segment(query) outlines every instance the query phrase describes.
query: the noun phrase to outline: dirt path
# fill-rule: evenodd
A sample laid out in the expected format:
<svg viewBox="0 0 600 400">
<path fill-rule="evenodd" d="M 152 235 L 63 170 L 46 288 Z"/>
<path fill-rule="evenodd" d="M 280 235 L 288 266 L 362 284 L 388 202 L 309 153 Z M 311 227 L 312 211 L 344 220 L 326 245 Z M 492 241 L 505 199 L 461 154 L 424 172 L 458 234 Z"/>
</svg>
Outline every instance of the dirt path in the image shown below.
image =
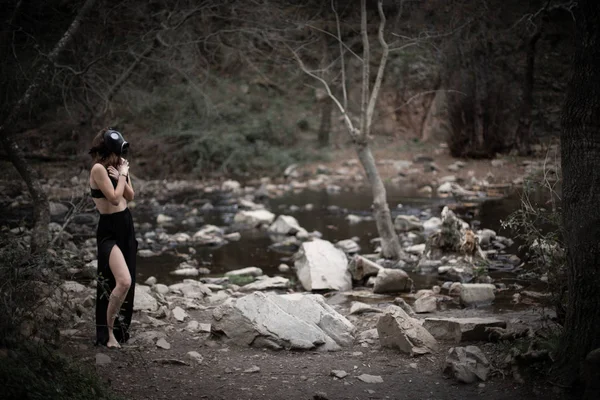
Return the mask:
<svg viewBox="0 0 600 400">
<path fill-rule="evenodd" d="M 129 399 L 286 399 L 313 399 L 318 392 L 325 392 L 327 399 L 449 399 L 496 399 L 501 400 L 559 399 L 561 394 L 539 376 L 520 385 L 504 372 L 494 371 L 486 382 L 464 385 L 442 375 L 444 359 L 450 345 L 442 343 L 439 351 L 434 354 L 413 358 L 379 346 L 378 340 L 369 341 L 332 353 L 309 351 L 302 352 L 276 351 L 236 346 L 219 337 L 190 333 L 184 329 L 187 323 L 164 320 L 165 325 L 151 327 L 146 316 L 138 313 L 134 317 L 134 341 L 119 351 L 89 345 L 93 331 L 80 332 L 78 337 L 69 338 L 65 349 L 77 359 L 96 369 L 98 373 L 118 393 Z M 473 343 L 481 349 L 495 369 L 505 355 L 507 345 L 484 343 Z M 504 314 L 506 320 L 532 322 L 532 311 Z M 200 321 L 209 321 L 210 307 L 204 310 L 189 310 L 190 318 Z M 381 376 L 383 383 L 366 383 L 356 378 L 363 374 Z M 155 333 L 164 336 L 170 345 L 169 349 L 157 348 Z M 362 316 L 357 331 L 373 326 L 374 317 L 368 318 Z M 105 365 L 97 365 L 97 353 L 108 355 L 112 361 Z M 344 370 L 348 375 L 341 380 L 330 375 L 332 370 Z M 202 359 L 200 363 L 186 355 L 191 351 L 197 351 Z M 471 311 L 474 316 L 482 312 Z M 91 321 L 85 328 L 94 326 Z M 463 310 L 455 316 L 462 316 Z"/>
<path fill-rule="evenodd" d="M 295 352 L 259 350 L 234 347 L 200 348 L 192 342 L 180 339 L 175 341 L 171 338 L 172 348 L 168 350 L 142 350 L 133 348 L 123 351 L 103 351 L 113 359 L 109 365 L 97 367 L 98 373 L 110 382 L 113 389 L 128 399 L 310 399 L 318 392 L 325 392 L 328 399 L 482 399 L 547 399 L 551 398 L 543 383 L 539 385 L 519 385 L 509 378 L 503 379 L 501 375 L 481 384 L 464 385 L 442 377 L 439 356 L 423 357 L 413 359 L 385 349 L 372 350 L 358 347 L 337 353 Z M 383 383 L 365 383 L 356 378 L 363 374 L 377 375 L 383 379 Z M 203 356 L 203 362 L 197 365 L 186 356 L 186 352 L 196 350 Z M 160 364 L 154 360 L 174 359 L 184 361 L 190 365 Z M 329 376 L 333 369 L 346 371 L 349 375 L 342 380 Z M 101 349 L 89 348 L 87 352 L 90 364 L 94 362 L 93 354 Z M 259 372 L 243 372 L 255 369 L 260 368 Z"/>
</svg>

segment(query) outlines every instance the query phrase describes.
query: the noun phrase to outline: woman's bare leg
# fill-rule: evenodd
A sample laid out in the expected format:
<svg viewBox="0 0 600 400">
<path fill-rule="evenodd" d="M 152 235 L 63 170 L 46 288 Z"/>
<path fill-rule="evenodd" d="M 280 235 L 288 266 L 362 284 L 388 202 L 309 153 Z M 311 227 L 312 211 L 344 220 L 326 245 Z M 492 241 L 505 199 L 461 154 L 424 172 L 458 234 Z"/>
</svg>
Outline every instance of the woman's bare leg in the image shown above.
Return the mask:
<svg viewBox="0 0 600 400">
<path fill-rule="evenodd" d="M 108 338 L 107 347 L 120 347 L 120 345 L 116 339 L 113 331 L 115 319 L 131 285 L 131 277 L 126 263 L 122 253 L 119 247 L 115 245 L 111 251 L 109 258 L 109 266 L 114 277 L 116 284 L 110 295 L 107 311 Z"/>
</svg>

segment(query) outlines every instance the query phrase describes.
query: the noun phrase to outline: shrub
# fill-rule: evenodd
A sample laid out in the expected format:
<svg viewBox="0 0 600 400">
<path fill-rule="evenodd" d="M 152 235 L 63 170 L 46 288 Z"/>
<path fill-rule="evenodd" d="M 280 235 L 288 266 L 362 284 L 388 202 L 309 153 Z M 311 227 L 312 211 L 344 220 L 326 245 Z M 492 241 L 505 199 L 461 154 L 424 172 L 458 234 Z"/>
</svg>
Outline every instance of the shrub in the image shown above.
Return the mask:
<svg viewBox="0 0 600 400">
<path fill-rule="evenodd" d="M 511 214 L 507 220 L 502 222 L 502 227 L 512 229 L 515 233 L 517 238 L 525 242 L 522 246 L 527 252 L 529 262 L 533 269 L 544 276 L 551 296 L 548 305 L 554 308 L 557 314 L 558 321 L 562 323 L 566 312 L 567 293 L 566 258 L 565 246 L 562 241 L 562 216 L 560 204 L 560 196 L 557 190 L 560 174 L 555 172 L 551 179 L 545 172 L 542 179 L 536 176 L 527 180 L 523 190 L 520 209 Z"/>
</svg>

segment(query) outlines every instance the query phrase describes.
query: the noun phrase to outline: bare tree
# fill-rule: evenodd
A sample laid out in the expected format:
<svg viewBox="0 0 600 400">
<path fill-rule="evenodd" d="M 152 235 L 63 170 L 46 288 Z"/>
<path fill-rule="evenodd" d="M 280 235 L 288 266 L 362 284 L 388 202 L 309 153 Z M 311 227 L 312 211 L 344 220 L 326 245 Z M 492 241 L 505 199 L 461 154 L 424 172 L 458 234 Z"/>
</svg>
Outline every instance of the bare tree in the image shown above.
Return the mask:
<svg viewBox="0 0 600 400">
<path fill-rule="evenodd" d="M 31 237 L 31 253 L 43 253 L 47 247 L 49 239 L 48 228 L 50 217 L 49 206 L 47 196 L 41 187 L 37 173 L 27 162 L 23 151 L 11 135 L 10 128 L 16 121 L 23 109 L 31 103 L 47 78 L 51 64 L 55 62 L 60 54 L 68 44 L 78 29 L 84 16 L 91 10 L 96 0 L 86 0 L 69 27 L 56 44 L 46 59 L 40 66 L 28 87 L 16 104 L 11 109 L 9 113 L 0 126 L 0 140 L 4 149 L 15 167 L 25 182 L 32 198 L 34 207 L 34 225 Z M 19 1 L 15 10 L 14 15 L 18 12 Z"/>
<path fill-rule="evenodd" d="M 392 222 L 391 213 L 387 201 L 386 190 L 376 166 L 374 158 L 369 145 L 373 115 L 381 86 L 390 49 L 385 39 L 384 34 L 386 19 L 383 9 L 382 0 L 379 0 L 377 6 L 380 19 L 378 30 L 378 39 L 382 52 L 373 88 L 370 88 L 370 59 L 371 55 L 367 24 L 366 0 L 361 0 L 361 33 L 363 53 L 361 61 L 362 67 L 362 92 L 357 125 L 351 117 L 348 102 L 347 80 L 344 59 L 344 53 L 347 48 L 344 44 L 341 35 L 339 17 L 332 3 L 333 10 L 336 16 L 337 38 L 340 44 L 342 99 L 341 101 L 335 96 L 328 82 L 307 67 L 296 50 L 292 52 L 300 67 L 305 73 L 317 80 L 323 85 L 328 95 L 341 113 L 347 130 L 353 141 L 357 155 L 364 169 L 372 189 L 373 199 L 373 211 L 378 231 L 382 241 L 382 255 L 387 258 L 398 259 L 404 255 Z"/>
</svg>

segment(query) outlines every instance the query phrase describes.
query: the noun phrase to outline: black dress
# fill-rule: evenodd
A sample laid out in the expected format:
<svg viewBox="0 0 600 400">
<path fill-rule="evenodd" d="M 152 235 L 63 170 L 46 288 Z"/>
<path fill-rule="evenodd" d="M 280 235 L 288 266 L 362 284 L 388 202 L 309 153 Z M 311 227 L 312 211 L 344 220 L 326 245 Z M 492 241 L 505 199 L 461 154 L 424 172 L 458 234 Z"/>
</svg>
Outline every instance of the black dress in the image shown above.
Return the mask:
<svg viewBox="0 0 600 400">
<path fill-rule="evenodd" d="M 132 318 L 135 288 L 136 264 L 136 256 L 138 245 L 135 235 L 133 220 L 130 210 L 127 208 L 122 211 L 110 214 L 100 214 L 97 230 L 98 266 L 96 306 L 96 344 L 106 345 L 108 338 L 107 311 L 110 294 L 117 284 L 109 266 L 109 257 L 114 246 L 118 246 L 123 255 L 131 276 L 131 286 L 115 320 L 113 330 L 115 337 L 119 343 L 125 343 L 129 338 L 129 329 Z M 97 190 L 92 189 L 92 197 L 100 197 Z"/>
</svg>

